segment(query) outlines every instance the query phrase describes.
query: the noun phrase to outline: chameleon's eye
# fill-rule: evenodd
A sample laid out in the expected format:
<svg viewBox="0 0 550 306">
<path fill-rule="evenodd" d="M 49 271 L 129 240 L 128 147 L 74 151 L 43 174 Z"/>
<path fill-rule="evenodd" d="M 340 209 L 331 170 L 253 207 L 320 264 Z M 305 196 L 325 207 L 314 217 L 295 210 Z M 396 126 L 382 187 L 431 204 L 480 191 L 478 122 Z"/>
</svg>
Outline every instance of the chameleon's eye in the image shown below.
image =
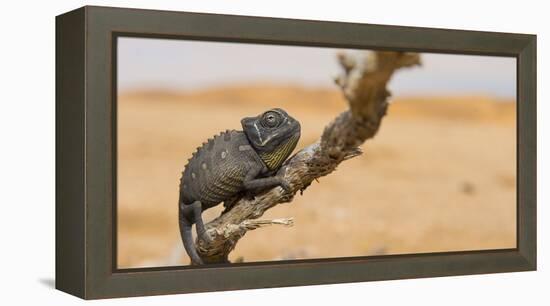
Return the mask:
<svg viewBox="0 0 550 306">
<path fill-rule="evenodd" d="M 271 128 L 278 126 L 280 123 L 280 119 L 281 119 L 279 114 L 275 112 L 271 111 L 270 112 L 266 112 L 263 116 L 261 122 L 262 120 L 262 125 L 266 127 Z"/>
</svg>

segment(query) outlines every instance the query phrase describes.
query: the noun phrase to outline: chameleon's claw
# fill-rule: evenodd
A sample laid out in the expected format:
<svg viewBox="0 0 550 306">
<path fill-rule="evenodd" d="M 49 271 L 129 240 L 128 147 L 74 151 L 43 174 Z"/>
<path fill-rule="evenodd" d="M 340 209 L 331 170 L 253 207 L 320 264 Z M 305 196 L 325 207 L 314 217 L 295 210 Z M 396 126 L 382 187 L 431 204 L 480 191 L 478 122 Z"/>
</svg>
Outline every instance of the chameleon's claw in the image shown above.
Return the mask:
<svg viewBox="0 0 550 306">
<path fill-rule="evenodd" d="M 209 234 L 206 233 L 206 231 L 204 232 L 198 233 L 198 237 L 200 241 L 201 239 L 204 243 L 208 244 L 212 243 L 213 239 L 212 238 Z"/>
<path fill-rule="evenodd" d="M 286 193 L 290 193 L 291 191 L 291 187 L 289 183 L 283 178 L 281 178 L 280 185 L 280 186 Z"/>
</svg>

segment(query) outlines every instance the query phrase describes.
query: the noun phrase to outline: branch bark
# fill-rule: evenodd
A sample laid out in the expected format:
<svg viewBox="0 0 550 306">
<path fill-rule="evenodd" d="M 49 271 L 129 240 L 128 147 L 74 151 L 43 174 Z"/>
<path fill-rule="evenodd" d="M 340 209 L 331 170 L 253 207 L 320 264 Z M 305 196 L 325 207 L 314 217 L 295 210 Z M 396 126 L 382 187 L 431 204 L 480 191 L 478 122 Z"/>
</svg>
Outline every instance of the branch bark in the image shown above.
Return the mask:
<svg viewBox="0 0 550 306">
<path fill-rule="evenodd" d="M 319 141 L 303 149 L 287 160 L 278 172 L 289 182 L 291 189 L 288 193 L 278 186 L 256 196 L 252 199 L 242 198 L 235 202 L 230 210 L 224 212 L 206 225 L 208 239 L 197 239 L 196 248 L 204 263 L 228 263 L 228 255 L 247 231 L 274 224 L 293 225 L 293 219 L 258 220 L 267 210 L 276 205 L 292 201 L 293 197 L 298 191 L 303 192 L 315 179 L 330 174 L 342 161 L 362 154 L 359 146 L 369 139 L 375 136 L 386 113 L 390 94 L 386 87 L 388 82 L 395 71 L 402 68 L 420 65 L 420 56 L 415 53 L 393 52 L 371 52 L 359 60 L 343 53 L 338 54 L 338 60 L 343 72 L 335 80 L 347 101 L 350 108 L 338 116 L 326 126 Z"/>
</svg>

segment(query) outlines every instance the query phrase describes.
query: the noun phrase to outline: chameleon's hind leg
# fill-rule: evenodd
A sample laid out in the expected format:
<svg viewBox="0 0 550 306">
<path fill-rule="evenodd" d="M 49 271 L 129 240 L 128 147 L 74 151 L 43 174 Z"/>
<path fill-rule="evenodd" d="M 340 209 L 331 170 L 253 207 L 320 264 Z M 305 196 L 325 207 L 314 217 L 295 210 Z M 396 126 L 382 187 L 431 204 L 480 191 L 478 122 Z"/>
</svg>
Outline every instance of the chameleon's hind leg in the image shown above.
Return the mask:
<svg viewBox="0 0 550 306">
<path fill-rule="evenodd" d="M 182 238 L 184 247 L 191 260 L 191 264 L 202 264 L 203 262 L 197 251 L 193 240 L 192 231 L 192 226 L 195 220 L 194 216 L 194 212 L 192 204 L 188 205 L 180 202 L 179 221 L 180 231 Z"/>
<path fill-rule="evenodd" d="M 202 218 L 202 204 L 200 201 L 196 201 L 192 204 L 187 206 L 192 212 L 193 217 L 196 227 L 197 236 L 202 240 L 209 242 L 211 240 L 209 235 L 207 234 L 206 233 L 204 222 Z"/>
</svg>

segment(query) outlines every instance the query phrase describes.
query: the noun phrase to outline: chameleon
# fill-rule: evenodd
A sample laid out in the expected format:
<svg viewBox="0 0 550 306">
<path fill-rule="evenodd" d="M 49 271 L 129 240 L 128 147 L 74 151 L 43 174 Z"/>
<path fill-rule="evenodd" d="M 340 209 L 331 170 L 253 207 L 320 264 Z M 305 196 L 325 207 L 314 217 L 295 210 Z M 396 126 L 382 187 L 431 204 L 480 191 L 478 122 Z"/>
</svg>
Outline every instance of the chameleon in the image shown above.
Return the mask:
<svg viewBox="0 0 550 306">
<path fill-rule="evenodd" d="M 244 193 L 252 194 L 263 189 L 279 186 L 288 192 L 290 187 L 287 181 L 281 176 L 276 174 L 285 161 L 295 148 L 300 137 L 301 127 L 299 122 L 282 109 L 275 108 L 266 111 L 254 117 L 246 117 L 241 120 L 242 131 L 236 130 L 227 130 L 207 140 L 194 152 L 185 167 L 180 180 L 179 193 L 179 228 L 185 250 L 194 265 L 203 264 L 203 260 L 198 254 L 194 245 L 192 233 L 192 225 L 196 224 L 196 234 L 200 239 L 209 240 L 202 217 L 202 212 L 223 202 L 227 209 L 236 198 Z"/>
</svg>

